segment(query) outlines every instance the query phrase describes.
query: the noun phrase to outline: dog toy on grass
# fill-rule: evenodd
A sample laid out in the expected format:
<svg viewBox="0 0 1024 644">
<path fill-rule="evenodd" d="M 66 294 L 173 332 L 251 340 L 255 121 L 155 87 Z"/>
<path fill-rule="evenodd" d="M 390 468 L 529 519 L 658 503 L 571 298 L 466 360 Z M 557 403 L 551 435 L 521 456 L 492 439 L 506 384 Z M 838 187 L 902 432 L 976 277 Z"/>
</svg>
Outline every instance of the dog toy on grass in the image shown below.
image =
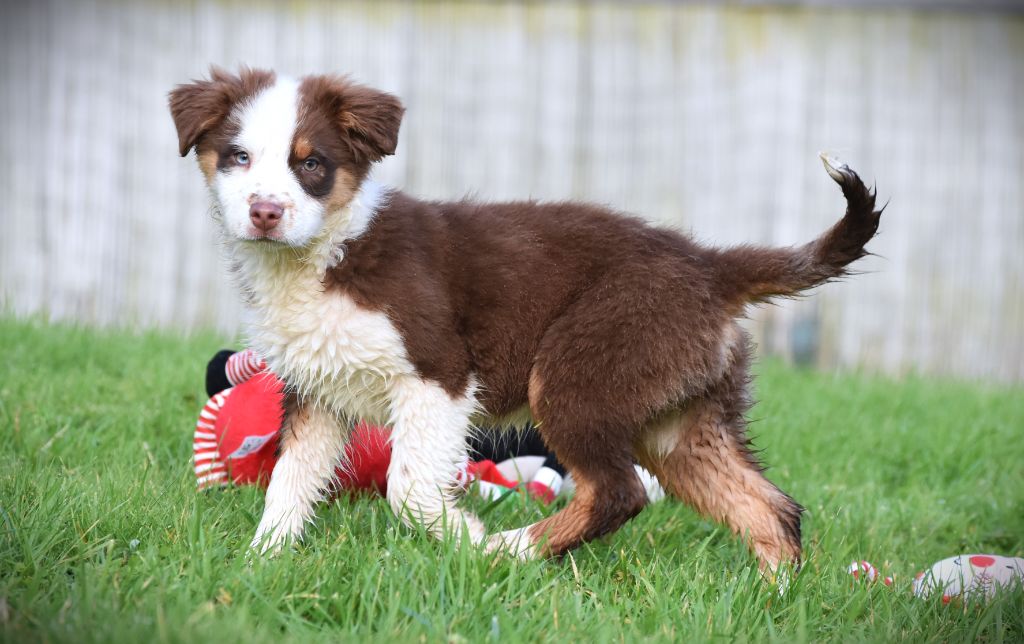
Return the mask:
<svg viewBox="0 0 1024 644">
<path fill-rule="evenodd" d="M 855 580 L 864 580 L 870 582 L 874 582 L 879 578 L 879 574 L 876 568 L 870 563 L 866 561 L 853 561 L 848 567 L 847 572 L 853 576 Z M 891 586 L 893 583 L 893 579 L 890 575 L 881 579 L 886 586 Z"/>
<path fill-rule="evenodd" d="M 200 489 L 229 483 L 267 485 L 276 460 L 277 434 L 281 418 L 281 383 L 269 374 L 261 374 L 235 387 L 229 387 L 213 395 L 200 413 L 194 435 L 194 459 L 197 485 Z"/>
<path fill-rule="evenodd" d="M 927 598 L 936 593 L 941 593 L 942 603 L 947 604 L 954 600 L 988 600 L 999 592 L 1024 587 L 1024 558 L 982 554 L 963 554 L 936 562 L 926 571 L 920 572 L 915 576 L 912 586 L 914 597 Z M 877 569 L 867 561 L 853 561 L 846 571 L 857 580 L 873 582 L 880 578 Z M 893 586 L 893 578 L 889 576 L 881 579 L 886 586 Z"/>
<path fill-rule="evenodd" d="M 997 592 L 1024 587 L 1024 558 L 982 554 L 963 554 L 936 562 L 928 571 L 918 573 L 913 582 L 913 591 L 915 596 L 925 598 L 940 591 L 943 603 L 948 603 L 955 598 L 984 600 L 991 599 Z"/>
<path fill-rule="evenodd" d="M 213 395 L 200 414 L 194 436 L 194 457 L 197 486 L 201 489 L 233 483 L 237 485 L 255 484 L 266 486 L 277 460 L 278 433 L 282 412 L 283 383 L 268 372 L 261 372 L 234 386 Z M 373 491 L 386 494 L 386 474 L 391 452 L 387 430 L 360 422 L 354 427 L 345 451 L 345 460 L 350 466 L 336 469 L 336 484 L 339 489 Z"/>
</svg>

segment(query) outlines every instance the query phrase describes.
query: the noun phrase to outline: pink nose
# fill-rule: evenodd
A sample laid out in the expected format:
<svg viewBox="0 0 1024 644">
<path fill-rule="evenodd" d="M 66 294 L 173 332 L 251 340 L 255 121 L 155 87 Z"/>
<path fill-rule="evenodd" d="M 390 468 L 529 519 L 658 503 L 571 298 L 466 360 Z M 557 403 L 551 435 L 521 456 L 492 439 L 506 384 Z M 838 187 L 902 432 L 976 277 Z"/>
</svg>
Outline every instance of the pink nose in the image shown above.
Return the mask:
<svg viewBox="0 0 1024 644">
<path fill-rule="evenodd" d="M 283 215 L 283 209 L 281 205 L 272 202 L 264 201 L 259 201 L 252 204 L 250 208 L 250 219 L 253 225 L 259 230 L 265 233 L 269 232 L 277 226 Z"/>
</svg>

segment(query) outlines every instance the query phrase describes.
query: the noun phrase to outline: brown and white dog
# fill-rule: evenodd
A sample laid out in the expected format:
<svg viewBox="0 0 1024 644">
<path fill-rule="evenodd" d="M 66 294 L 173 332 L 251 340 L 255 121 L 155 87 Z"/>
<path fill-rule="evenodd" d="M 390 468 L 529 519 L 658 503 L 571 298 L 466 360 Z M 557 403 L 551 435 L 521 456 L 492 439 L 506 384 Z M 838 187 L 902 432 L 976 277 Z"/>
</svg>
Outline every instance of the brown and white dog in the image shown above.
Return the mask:
<svg viewBox="0 0 1024 644">
<path fill-rule="evenodd" d="M 769 568 L 800 559 L 800 506 L 765 478 L 745 434 L 751 341 L 736 322 L 749 303 L 794 294 L 844 274 L 844 266 L 862 256 L 880 221 L 873 194 L 848 167 L 824 160 L 847 200 L 846 215 L 819 239 L 796 248 L 711 248 L 605 208 L 577 203 L 426 202 L 368 181 L 370 165 L 395 151 L 403 108 L 396 97 L 331 75 L 291 79 L 245 68 L 236 76 L 214 68 L 210 79 L 179 86 L 169 96 L 183 156 L 195 147 L 234 273 L 250 311 L 248 341 L 290 388 L 282 430 L 282 453 L 268 489 L 265 511 L 251 545 L 266 551 L 300 536 L 343 453 L 350 418 L 364 418 L 394 426 L 388 495 L 393 510 L 405 520 L 521 556 L 559 554 L 618 528 L 642 509 L 647 498 L 633 468 L 634 459 L 653 472 L 669 492 L 742 535 Z M 455 476 L 466 455 L 466 434 L 477 424 L 513 426 L 530 418 L 576 480 L 577 492 L 565 508 L 537 524 L 488 536 L 479 520 L 456 506 Z"/>
</svg>

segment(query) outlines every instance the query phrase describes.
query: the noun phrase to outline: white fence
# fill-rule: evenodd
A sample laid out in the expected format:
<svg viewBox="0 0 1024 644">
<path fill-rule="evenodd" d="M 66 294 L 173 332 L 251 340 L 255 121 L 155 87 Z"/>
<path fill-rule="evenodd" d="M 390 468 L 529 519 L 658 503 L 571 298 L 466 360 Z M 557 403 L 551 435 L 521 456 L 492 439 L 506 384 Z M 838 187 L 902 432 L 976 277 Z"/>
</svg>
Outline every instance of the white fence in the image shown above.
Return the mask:
<svg viewBox="0 0 1024 644">
<path fill-rule="evenodd" d="M 565 3 L 305 2 L 283 6 L 269 2 L 34 2 L 0 9 L 0 294 L 9 310 L 101 324 L 236 329 L 239 308 L 220 267 L 201 180 L 193 159 L 180 160 L 164 96 L 173 85 L 204 74 L 210 62 L 232 67 L 242 62 L 294 74 L 343 71 L 402 96 L 408 108 L 398 153 L 379 169 L 377 178 L 426 197 L 583 198 L 633 211 L 716 242 L 797 243 L 811 238 L 842 214 L 841 196 L 816 161 L 821 148 L 835 152 L 878 183 L 881 198 L 892 200 L 863 276 L 821 289 L 813 298 L 755 311 L 753 325 L 768 352 L 807 355 L 821 366 L 860 366 L 894 372 L 913 370 L 1023 381 L 1024 367 L 1024 19 L 1015 13 L 776 7 L 737 8 L 666 3 Z"/>
</svg>

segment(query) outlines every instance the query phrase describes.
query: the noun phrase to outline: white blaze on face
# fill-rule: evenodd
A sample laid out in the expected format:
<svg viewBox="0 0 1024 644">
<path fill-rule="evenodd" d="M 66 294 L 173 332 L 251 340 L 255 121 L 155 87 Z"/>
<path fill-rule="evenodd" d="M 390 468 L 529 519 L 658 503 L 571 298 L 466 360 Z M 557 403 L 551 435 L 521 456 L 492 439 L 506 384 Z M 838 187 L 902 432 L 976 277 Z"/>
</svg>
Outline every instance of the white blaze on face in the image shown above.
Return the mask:
<svg viewBox="0 0 1024 644">
<path fill-rule="evenodd" d="M 263 201 L 280 205 L 284 211 L 280 223 L 266 237 L 294 246 L 304 246 L 319 232 L 323 222 L 324 208 L 321 202 L 304 191 L 289 164 L 299 111 L 299 84 L 291 79 L 279 77 L 275 83 L 238 107 L 232 117 L 240 128 L 233 145 L 250 156 L 248 165 L 235 165 L 218 171 L 212 186 L 219 204 L 226 233 L 236 239 L 251 240 L 263 236 L 250 222 L 250 207 L 254 202 Z"/>
</svg>

